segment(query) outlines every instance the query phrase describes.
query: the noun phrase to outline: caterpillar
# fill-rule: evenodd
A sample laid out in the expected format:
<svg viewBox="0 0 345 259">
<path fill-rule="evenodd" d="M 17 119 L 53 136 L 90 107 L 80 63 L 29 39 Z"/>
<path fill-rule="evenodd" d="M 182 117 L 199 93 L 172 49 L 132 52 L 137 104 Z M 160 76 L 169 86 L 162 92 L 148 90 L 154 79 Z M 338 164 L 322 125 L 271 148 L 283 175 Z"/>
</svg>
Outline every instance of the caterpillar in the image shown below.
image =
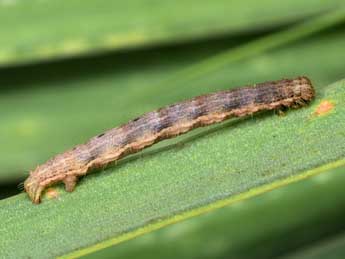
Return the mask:
<svg viewBox="0 0 345 259">
<path fill-rule="evenodd" d="M 52 158 L 32 171 L 24 183 L 24 188 L 34 204 L 40 203 L 42 193 L 46 187 L 61 181 L 65 184 L 65 189 L 69 192 L 73 191 L 79 177 L 86 174 L 96 168 L 101 168 L 112 162 L 139 151 L 162 140 L 174 137 L 187 132 L 195 128 L 221 122 L 232 117 L 240 117 L 253 114 L 260 111 L 278 109 L 285 107 L 299 108 L 312 100 L 315 94 L 311 81 L 305 75 L 292 79 L 285 79 L 257 84 L 203 95 L 149 112 L 118 127 L 109 130 L 92 138 L 88 141 Z"/>
</svg>

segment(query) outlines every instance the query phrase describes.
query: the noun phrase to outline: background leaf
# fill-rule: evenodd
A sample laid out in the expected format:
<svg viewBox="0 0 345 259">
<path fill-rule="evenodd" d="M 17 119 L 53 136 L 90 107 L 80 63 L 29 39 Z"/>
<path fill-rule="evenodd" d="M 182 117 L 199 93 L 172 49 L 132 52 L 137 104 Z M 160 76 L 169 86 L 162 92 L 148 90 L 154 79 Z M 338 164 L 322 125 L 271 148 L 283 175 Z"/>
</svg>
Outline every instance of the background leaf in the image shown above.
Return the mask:
<svg viewBox="0 0 345 259">
<path fill-rule="evenodd" d="M 50 59 L 61 59 L 62 57 L 93 53 L 111 49 L 126 48 L 147 45 L 156 45 L 161 42 L 169 43 L 198 38 L 253 30 L 276 26 L 297 20 L 338 6 L 343 1 L 339 0 L 323 3 L 316 0 L 300 1 L 294 0 L 285 5 L 272 0 L 254 1 L 227 1 L 223 0 L 215 2 L 188 0 L 171 2 L 150 0 L 114 1 L 100 0 L 96 2 L 87 0 L 51 1 L 33 0 L 29 1 L 1 0 L 0 5 L 0 31 L 1 35 L 0 44 L 0 64 L 4 65 Z"/>
</svg>

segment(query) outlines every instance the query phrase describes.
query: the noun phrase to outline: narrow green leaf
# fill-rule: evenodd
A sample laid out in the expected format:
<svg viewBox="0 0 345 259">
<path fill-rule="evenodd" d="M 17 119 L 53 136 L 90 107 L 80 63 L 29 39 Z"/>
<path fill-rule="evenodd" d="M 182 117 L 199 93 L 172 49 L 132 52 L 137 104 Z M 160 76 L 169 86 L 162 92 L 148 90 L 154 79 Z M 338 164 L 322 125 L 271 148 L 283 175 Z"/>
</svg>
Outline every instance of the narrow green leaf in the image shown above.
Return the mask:
<svg viewBox="0 0 345 259">
<path fill-rule="evenodd" d="M 177 144 L 124 160 L 117 165 L 99 173 L 95 173 L 84 178 L 74 193 L 65 193 L 60 186 L 52 188 L 40 206 L 32 205 L 25 193 L 0 201 L 1 216 L 0 221 L 0 250 L 6 257 L 17 257 L 30 256 L 34 258 L 42 258 L 58 256 L 80 249 L 67 257 L 73 258 L 185 219 L 279 187 L 345 164 L 344 156 L 345 144 L 344 139 L 345 115 L 345 79 L 317 92 L 317 98 L 311 105 L 305 108 L 288 112 L 284 117 L 275 116 L 271 113 L 240 120 L 235 120 L 207 129 L 202 129 Z M 324 100 L 333 104 L 333 108 L 325 114 L 317 115 L 318 107 Z M 320 165 L 324 166 L 312 169 Z"/>
<path fill-rule="evenodd" d="M 289 43 L 305 37 L 345 21 L 345 8 L 341 8 L 336 10 L 306 21 L 289 29 L 280 31 L 271 35 L 265 36 L 259 39 L 249 43 L 227 51 L 225 51 L 208 59 L 206 59 L 181 71 L 174 76 L 177 78 L 181 78 L 185 80 L 188 78 L 193 78 L 202 76 L 203 74 L 207 74 L 220 69 L 230 63 L 249 57 L 253 57 L 263 52 Z M 170 80 L 171 81 L 176 82 L 176 80 Z"/>
<path fill-rule="evenodd" d="M 28 1 L 0 0 L 0 65 L 5 65 L 59 58 L 84 54 L 88 54 L 111 49 L 126 48 L 157 44 L 163 42 L 169 43 L 178 41 L 228 33 L 234 33 L 276 26 L 297 20 L 335 7 L 342 3 L 341 0 L 322 2 L 315 0 L 301 1 L 295 0 L 289 1 L 289 4 L 283 4 L 272 0 L 252 1 L 199 1 L 195 0 L 171 1 L 135 0 L 130 1 L 82 0 L 47 1 L 33 0 Z"/>
</svg>

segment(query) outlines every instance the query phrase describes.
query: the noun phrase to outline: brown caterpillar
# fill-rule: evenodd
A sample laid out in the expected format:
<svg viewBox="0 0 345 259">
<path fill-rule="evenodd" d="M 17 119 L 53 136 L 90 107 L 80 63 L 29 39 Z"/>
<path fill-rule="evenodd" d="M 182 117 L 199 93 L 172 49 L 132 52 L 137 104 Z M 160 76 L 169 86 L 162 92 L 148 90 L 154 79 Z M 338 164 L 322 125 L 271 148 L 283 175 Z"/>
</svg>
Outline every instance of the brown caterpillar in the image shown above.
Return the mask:
<svg viewBox="0 0 345 259">
<path fill-rule="evenodd" d="M 60 181 L 64 182 L 67 191 L 73 191 L 79 176 L 84 175 L 94 168 L 104 167 L 111 162 L 137 152 L 158 142 L 187 132 L 195 128 L 217 123 L 232 117 L 239 117 L 249 115 L 259 111 L 277 109 L 284 107 L 290 107 L 297 108 L 312 100 L 314 96 L 314 89 L 308 77 L 299 77 L 294 79 L 285 79 L 257 84 L 251 87 L 245 87 L 224 91 L 203 95 L 147 113 L 121 126 L 112 129 L 90 139 L 87 143 L 79 145 L 65 152 L 54 157 L 36 168 L 25 181 L 24 188 L 34 203 L 39 203 L 42 191 L 48 186 Z"/>
</svg>

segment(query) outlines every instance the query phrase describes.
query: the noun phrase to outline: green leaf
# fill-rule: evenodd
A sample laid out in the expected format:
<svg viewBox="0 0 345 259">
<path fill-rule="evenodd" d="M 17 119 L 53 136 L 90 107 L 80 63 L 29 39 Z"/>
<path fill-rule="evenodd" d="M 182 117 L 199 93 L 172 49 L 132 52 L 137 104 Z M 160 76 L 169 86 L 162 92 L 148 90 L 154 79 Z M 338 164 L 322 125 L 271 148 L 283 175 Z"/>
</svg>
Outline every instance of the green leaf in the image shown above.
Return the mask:
<svg viewBox="0 0 345 259">
<path fill-rule="evenodd" d="M 103 172 L 90 175 L 81 180 L 75 192 L 66 194 L 61 187 L 55 187 L 50 190 L 41 205 L 33 206 L 25 194 L 0 201 L 1 214 L 0 239 L 0 251 L 7 257 L 19 257 L 30 256 L 34 258 L 53 257 L 65 254 L 81 248 L 67 257 L 76 257 L 162 227 L 215 209 L 301 179 L 344 165 L 345 144 L 344 139 L 345 79 L 327 87 L 318 90 L 316 100 L 306 108 L 290 111 L 283 118 L 270 113 L 239 120 L 234 120 L 209 128 L 201 129 L 174 144 L 124 160 Z M 325 100 L 334 105 L 332 109 L 324 114 L 317 114 L 319 105 Z"/>
<path fill-rule="evenodd" d="M 137 0 L 127 1 L 112 1 L 100 0 L 96 1 L 84 0 L 44 1 L 36 0 L 26 1 L 4 0 L 0 2 L 0 65 L 5 65 L 31 62 L 40 60 L 55 59 L 83 54 L 90 54 L 111 49 L 130 48 L 147 45 L 156 45 L 162 43 L 170 43 L 199 38 L 220 35 L 227 33 L 235 33 L 273 27 L 295 21 L 299 19 L 337 7 L 342 2 L 341 0 L 322 2 L 315 0 L 301 1 L 293 0 L 286 4 L 271 0 L 253 1 L 205 1 L 201 2 L 196 0 L 170 1 Z"/>
</svg>

